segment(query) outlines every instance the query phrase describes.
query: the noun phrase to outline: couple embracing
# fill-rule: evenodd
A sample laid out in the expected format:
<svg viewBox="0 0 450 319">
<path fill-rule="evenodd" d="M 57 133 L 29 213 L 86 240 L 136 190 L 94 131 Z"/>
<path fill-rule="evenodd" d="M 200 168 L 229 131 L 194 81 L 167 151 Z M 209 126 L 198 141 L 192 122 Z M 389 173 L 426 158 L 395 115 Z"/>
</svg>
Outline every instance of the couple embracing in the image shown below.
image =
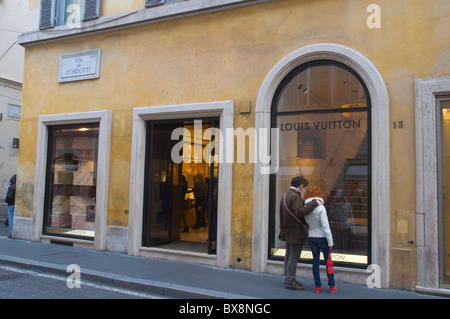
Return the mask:
<svg viewBox="0 0 450 319">
<path fill-rule="evenodd" d="M 322 193 L 319 188 L 312 186 L 306 188 L 308 182 L 303 176 L 297 176 L 292 179 L 290 188 L 281 199 L 280 204 L 280 240 L 286 241 L 286 252 L 284 261 L 285 275 L 285 285 L 286 289 L 303 290 L 304 288 L 301 282 L 296 281 L 296 271 L 299 258 L 307 237 L 313 254 L 313 273 L 315 285 L 315 292 L 320 293 L 322 289 L 319 272 L 320 258 L 320 252 L 322 251 L 326 263 L 332 246 L 333 246 L 333 241 L 327 217 Z M 334 280 L 334 273 L 329 274 L 327 271 L 329 290 L 332 294 L 337 291 Z M 304 191 L 305 202 L 303 202 L 302 195 Z"/>
</svg>

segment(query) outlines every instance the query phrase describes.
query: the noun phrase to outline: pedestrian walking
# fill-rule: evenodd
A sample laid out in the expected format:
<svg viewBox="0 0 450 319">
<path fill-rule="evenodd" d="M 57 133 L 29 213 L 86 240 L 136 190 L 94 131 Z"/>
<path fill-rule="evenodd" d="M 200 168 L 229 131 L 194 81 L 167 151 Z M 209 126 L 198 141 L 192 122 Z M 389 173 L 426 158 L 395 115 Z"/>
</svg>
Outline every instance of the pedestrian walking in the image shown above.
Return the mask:
<svg viewBox="0 0 450 319">
<path fill-rule="evenodd" d="M 16 181 L 16 174 L 11 177 L 10 182 L 10 186 L 8 187 L 7 194 L 5 201 L 7 203 L 8 207 L 8 216 L 9 232 L 9 236 L 7 237 L 11 238 L 12 236 L 13 222 L 15 206 L 15 201 Z"/>
<path fill-rule="evenodd" d="M 296 176 L 291 181 L 291 187 L 280 200 L 280 239 L 286 242 L 286 251 L 284 260 L 285 276 L 285 289 L 304 290 L 303 283 L 296 281 L 296 271 L 299 258 L 308 234 L 307 225 L 303 217 L 312 212 L 317 206 L 323 203 L 319 201 L 311 201 L 305 206 L 301 196 L 303 189 L 308 185 L 308 181 L 302 176 Z"/>
</svg>

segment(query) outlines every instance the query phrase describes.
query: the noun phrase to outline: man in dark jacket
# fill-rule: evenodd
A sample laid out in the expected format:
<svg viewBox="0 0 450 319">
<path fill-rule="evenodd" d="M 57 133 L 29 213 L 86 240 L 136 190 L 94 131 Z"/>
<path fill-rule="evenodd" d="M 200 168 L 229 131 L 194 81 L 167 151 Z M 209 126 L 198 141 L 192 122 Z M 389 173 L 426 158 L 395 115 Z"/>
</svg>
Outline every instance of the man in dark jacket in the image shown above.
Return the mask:
<svg viewBox="0 0 450 319">
<path fill-rule="evenodd" d="M 8 237 L 12 236 L 13 221 L 15 206 L 15 201 L 16 181 L 16 174 L 11 177 L 10 182 L 10 186 L 8 187 L 7 194 L 5 201 L 7 203 L 8 207 L 8 213 L 9 227 L 10 233 Z"/>
<path fill-rule="evenodd" d="M 295 280 L 297 264 L 302 250 L 308 234 L 306 224 L 303 217 L 312 212 L 317 206 L 323 204 L 319 201 L 311 201 L 308 205 L 304 205 L 301 195 L 302 189 L 308 185 L 308 181 L 302 176 L 292 178 L 290 190 L 281 198 L 280 205 L 280 233 L 284 236 L 286 243 L 286 250 L 284 262 L 285 272 L 285 285 L 286 289 L 304 290 L 303 284 Z M 304 226 L 299 222 L 303 220 Z"/>
</svg>

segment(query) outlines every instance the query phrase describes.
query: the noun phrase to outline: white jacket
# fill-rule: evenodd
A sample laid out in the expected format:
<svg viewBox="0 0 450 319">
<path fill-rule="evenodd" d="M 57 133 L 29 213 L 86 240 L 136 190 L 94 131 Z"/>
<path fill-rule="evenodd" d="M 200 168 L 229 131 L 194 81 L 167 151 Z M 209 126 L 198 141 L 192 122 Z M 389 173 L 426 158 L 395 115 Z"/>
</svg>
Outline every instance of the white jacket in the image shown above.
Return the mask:
<svg viewBox="0 0 450 319">
<path fill-rule="evenodd" d="M 333 239 L 328 220 L 327 215 L 326 209 L 324 205 L 319 205 L 309 214 L 304 217 L 309 226 L 308 237 L 313 237 L 320 238 L 325 237 L 329 246 L 333 246 Z M 321 198 L 308 198 L 305 202 L 306 205 L 313 200 L 319 200 L 323 203 L 325 201 Z"/>
</svg>

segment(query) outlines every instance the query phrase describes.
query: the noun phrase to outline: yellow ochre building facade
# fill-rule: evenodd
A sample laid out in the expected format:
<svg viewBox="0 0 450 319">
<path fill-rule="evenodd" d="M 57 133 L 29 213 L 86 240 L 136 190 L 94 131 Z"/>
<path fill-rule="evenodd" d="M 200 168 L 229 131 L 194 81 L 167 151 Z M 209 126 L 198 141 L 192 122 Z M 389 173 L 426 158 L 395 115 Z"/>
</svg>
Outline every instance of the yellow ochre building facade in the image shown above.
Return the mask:
<svg viewBox="0 0 450 319">
<path fill-rule="evenodd" d="M 322 189 L 335 245 L 332 251 L 336 269 L 336 280 L 384 288 L 401 288 L 448 294 L 450 285 L 450 237 L 448 192 L 450 180 L 450 47 L 448 39 L 450 4 L 447 0 L 354 1 L 350 0 L 235 0 L 125 1 L 103 0 L 29 0 L 30 30 L 17 38 L 25 52 L 16 209 L 13 238 L 45 242 L 62 242 L 93 249 L 279 274 L 283 273 L 284 242 L 278 239 L 280 200 L 289 188 L 292 177 L 302 175 Z M 305 245 L 298 268 L 299 276 L 312 278 L 311 251 Z"/>
</svg>

